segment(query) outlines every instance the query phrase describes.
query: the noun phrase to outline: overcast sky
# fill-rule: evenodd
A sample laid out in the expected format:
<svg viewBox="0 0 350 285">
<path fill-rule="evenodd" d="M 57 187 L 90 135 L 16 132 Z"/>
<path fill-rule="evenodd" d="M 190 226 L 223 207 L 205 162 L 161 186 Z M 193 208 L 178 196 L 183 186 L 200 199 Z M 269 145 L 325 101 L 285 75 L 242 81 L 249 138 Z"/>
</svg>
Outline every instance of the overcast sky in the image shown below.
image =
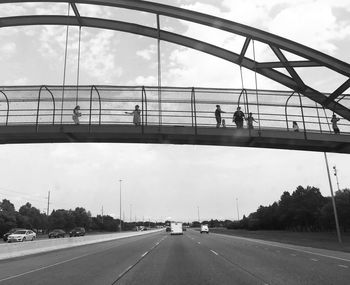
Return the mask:
<svg viewBox="0 0 350 285">
<path fill-rule="evenodd" d="M 197 207 L 199 207 L 201 220 L 210 218 L 237 219 L 236 198 L 241 216 L 256 210 L 259 205 L 268 205 L 278 200 L 283 191 L 293 192 L 298 185 L 319 187 L 324 196 L 330 195 L 323 153 L 231 147 L 124 144 L 66 144 L 0 145 L 0 199 L 8 198 L 18 207 L 28 201 L 41 210 L 45 211 L 47 191 L 51 191 L 51 209 L 84 207 L 95 215 L 100 213 L 103 205 L 105 214 L 119 215 L 119 179 L 122 179 L 123 212 L 128 221 L 131 207 L 133 218 L 158 220 L 170 217 L 175 220 L 192 221 L 197 219 Z M 346 0 L 234 0 L 163 0 L 158 2 L 211 14 L 261 29 L 307 45 L 346 62 L 350 62 L 350 2 Z M 135 35 L 96 29 L 83 28 L 80 84 L 145 85 L 157 85 L 157 52 L 155 40 Z M 0 28 L 0 85 L 62 84 L 65 37 L 65 27 L 48 26 Z M 192 86 L 241 88 L 239 67 L 205 54 L 171 44 L 162 43 L 162 83 L 168 86 Z M 241 37 L 182 21 L 161 17 L 161 28 L 193 37 L 239 52 L 244 41 Z M 132 12 L 116 9 L 77 5 L 83 16 L 104 17 L 132 22 L 155 27 L 155 17 L 146 13 Z M 67 4 L 9 4 L 0 6 L 0 17 L 28 14 L 67 14 Z M 316 69 L 311 71 L 302 71 L 309 84 L 325 92 L 332 92 L 345 79 L 335 74 Z M 76 77 L 78 29 L 73 26 L 70 30 L 69 37 L 67 84 L 75 84 Z M 329 154 L 330 166 L 337 165 L 341 188 L 350 187 L 350 155 Z M 260 88 L 280 89 L 284 88 L 266 78 L 258 77 Z M 264 45 L 257 45 L 257 61 L 271 58 Z M 254 87 L 254 74 L 244 70 L 246 87 Z"/>
</svg>

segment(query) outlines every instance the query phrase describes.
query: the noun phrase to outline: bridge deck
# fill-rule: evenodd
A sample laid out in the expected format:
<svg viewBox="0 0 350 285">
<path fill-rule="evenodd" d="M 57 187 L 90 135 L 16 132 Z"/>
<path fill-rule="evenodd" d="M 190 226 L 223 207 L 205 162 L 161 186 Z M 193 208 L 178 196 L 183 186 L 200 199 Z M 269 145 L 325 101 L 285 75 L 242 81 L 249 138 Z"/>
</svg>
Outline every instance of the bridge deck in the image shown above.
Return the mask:
<svg viewBox="0 0 350 285">
<path fill-rule="evenodd" d="M 278 129 L 270 129 L 254 130 L 230 128 L 222 128 L 198 127 L 195 134 L 195 128 L 186 126 L 151 126 L 115 125 L 72 125 L 39 125 L 37 130 L 36 125 L 22 125 L 0 126 L 0 143 L 5 144 L 30 143 L 85 142 L 126 143 L 188 144 L 205 145 L 230 146 L 259 147 L 266 148 L 289 149 L 315 151 L 321 151 L 341 153 L 350 153 L 350 135 L 341 135 L 314 133 L 295 132 Z"/>
</svg>

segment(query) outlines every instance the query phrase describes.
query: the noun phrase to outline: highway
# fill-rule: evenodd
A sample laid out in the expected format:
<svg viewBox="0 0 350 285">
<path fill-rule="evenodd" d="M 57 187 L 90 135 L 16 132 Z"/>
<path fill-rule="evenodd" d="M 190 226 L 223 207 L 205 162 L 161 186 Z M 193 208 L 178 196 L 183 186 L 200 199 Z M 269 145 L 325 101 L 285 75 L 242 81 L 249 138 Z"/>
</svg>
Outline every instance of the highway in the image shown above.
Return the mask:
<svg viewBox="0 0 350 285">
<path fill-rule="evenodd" d="M 31 284 L 36 285 L 45 284 L 270 284 L 349 284 L 350 276 L 350 254 L 327 250 L 307 249 L 301 247 L 236 237 L 216 234 L 201 234 L 197 231 L 189 230 L 182 236 L 171 236 L 164 231 L 145 235 L 51 252 L 0 261 L 0 284 Z"/>
</svg>

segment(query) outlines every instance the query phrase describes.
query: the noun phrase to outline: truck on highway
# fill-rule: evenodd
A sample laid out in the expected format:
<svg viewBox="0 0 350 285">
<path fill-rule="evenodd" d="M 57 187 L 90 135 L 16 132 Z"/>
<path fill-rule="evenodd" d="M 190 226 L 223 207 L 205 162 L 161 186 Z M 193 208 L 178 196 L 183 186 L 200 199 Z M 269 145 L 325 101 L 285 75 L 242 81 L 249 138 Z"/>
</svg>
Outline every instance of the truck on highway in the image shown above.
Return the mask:
<svg viewBox="0 0 350 285">
<path fill-rule="evenodd" d="M 171 222 L 170 229 L 171 227 L 171 235 L 183 235 L 183 231 L 182 224 L 181 222 Z"/>
</svg>

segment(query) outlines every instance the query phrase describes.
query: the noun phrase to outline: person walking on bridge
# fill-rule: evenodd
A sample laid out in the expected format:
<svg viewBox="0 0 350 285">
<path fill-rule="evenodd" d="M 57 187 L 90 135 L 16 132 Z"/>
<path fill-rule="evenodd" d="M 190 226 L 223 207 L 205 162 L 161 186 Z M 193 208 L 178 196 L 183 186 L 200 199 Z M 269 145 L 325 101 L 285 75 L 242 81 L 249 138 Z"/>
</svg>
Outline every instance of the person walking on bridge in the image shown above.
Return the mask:
<svg viewBox="0 0 350 285">
<path fill-rule="evenodd" d="M 246 119 L 248 128 L 248 129 L 252 129 L 254 128 L 253 126 L 253 122 L 254 122 L 258 123 L 257 122 L 252 115 L 252 113 L 251 111 Z"/>
<path fill-rule="evenodd" d="M 333 114 L 332 116 L 331 123 L 332 121 L 332 126 L 335 134 L 340 134 L 340 131 L 338 127 L 337 123 L 340 119 L 335 116 L 337 115 Z"/>
<path fill-rule="evenodd" d="M 239 128 L 243 128 L 243 121 L 245 117 L 244 113 L 241 111 L 241 107 L 238 106 L 237 109 L 238 110 L 234 112 L 233 119 L 233 123 L 234 121 L 238 129 Z"/>
<path fill-rule="evenodd" d="M 216 128 L 219 128 L 221 124 L 222 120 L 221 119 L 221 113 L 226 113 L 225 111 L 221 110 L 221 109 L 220 105 L 216 105 L 215 116 L 217 124 L 216 123 Z"/>
<path fill-rule="evenodd" d="M 139 105 L 136 105 L 134 111 L 130 112 L 125 112 L 125 114 L 133 115 L 133 123 L 135 126 L 139 126 L 141 123 L 141 110 L 139 109 Z"/>
</svg>

